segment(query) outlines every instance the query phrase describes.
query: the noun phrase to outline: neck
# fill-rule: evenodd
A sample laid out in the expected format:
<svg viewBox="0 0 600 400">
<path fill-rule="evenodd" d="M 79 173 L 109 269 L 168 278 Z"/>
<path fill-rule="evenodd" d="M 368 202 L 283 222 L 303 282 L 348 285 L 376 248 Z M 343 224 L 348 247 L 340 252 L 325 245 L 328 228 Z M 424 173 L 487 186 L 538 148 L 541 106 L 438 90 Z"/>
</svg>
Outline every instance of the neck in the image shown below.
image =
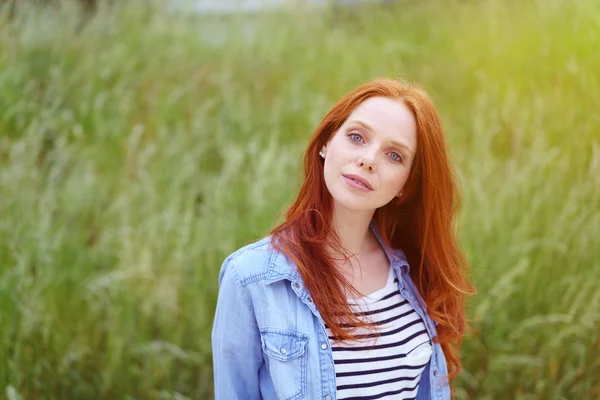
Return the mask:
<svg viewBox="0 0 600 400">
<path fill-rule="evenodd" d="M 333 216 L 333 227 L 339 238 L 343 248 L 352 254 L 359 256 L 367 253 L 371 251 L 373 247 L 375 238 L 369 227 L 375 211 L 358 212 L 350 210 L 334 207 Z"/>
</svg>

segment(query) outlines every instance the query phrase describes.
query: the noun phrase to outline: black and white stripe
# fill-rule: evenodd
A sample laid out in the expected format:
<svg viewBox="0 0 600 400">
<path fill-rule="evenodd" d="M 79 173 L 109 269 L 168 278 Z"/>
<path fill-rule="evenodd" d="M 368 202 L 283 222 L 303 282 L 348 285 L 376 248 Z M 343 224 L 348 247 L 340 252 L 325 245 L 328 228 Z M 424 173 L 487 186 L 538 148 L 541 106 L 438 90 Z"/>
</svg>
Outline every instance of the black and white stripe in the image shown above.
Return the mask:
<svg viewBox="0 0 600 400">
<path fill-rule="evenodd" d="M 375 339 L 376 335 L 363 329 L 356 331 L 361 340 L 346 344 L 335 341 L 331 331 L 326 327 L 332 348 L 336 374 L 337 398 L 341 400 L 396 399 L 416 399 L 420 377 L 432 354 L 431 341 L 422 320 L 398 289 L 398 281 L 391 267 L 385 287 L 361 299 L 348 299 L 354 314 L 368 319 L 376 324 L 380 329 L 379 337 Z"/>
</svg>

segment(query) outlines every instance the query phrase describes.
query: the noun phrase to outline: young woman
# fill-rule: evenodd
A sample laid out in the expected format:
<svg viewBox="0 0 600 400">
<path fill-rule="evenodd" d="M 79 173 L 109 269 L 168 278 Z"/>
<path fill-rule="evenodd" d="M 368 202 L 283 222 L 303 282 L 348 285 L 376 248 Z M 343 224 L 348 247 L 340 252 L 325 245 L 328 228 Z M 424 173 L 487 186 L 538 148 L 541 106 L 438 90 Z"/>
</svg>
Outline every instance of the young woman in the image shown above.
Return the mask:
<svg viewBox="0 0 600 400">
<path fill-rule="evenodd" d="M 387 78 L 364 83 L 346 95 L 329 111 L 312 137 L 304 157 L 304 180 L 297 197 L 286 214 L 286 220 L 268 236 L 238 250 L 226 258 L 220 270 L 218 299 L 212 335 L 215 398 L 219 400 L 246 399 L 431 399 L 442 400 L 451 398 L 450 381 L 457 375 L 461 365 L 457 352 L 465 329 L 464 298 L 475 291 L 466 278 L 466 263 L 458 245 L 452 223 L 457 206 L 457 189 L 437 111 L 425 91 L 415 85 Z"/>
</svg>

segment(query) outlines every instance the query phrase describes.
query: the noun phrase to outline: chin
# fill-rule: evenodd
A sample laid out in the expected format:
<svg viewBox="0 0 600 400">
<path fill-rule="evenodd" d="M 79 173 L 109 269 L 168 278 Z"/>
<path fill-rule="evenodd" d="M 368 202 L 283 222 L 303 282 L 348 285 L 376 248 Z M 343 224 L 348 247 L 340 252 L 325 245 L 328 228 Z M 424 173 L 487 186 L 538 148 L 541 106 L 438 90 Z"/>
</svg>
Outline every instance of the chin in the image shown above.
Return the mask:
<svg viewBox="0 0 600 400">
<path fill-rule="evenodd" d="M 346 191 L 343 193 L 332 193 L 333 200 L 337 207 L 341 207 L 349 210 L 356 211 L 367 211 L 376 209 L 377 207 L 370 201 L 365 198 L 361 199 L 361 195 L 354 195 Z"/>
</svg>

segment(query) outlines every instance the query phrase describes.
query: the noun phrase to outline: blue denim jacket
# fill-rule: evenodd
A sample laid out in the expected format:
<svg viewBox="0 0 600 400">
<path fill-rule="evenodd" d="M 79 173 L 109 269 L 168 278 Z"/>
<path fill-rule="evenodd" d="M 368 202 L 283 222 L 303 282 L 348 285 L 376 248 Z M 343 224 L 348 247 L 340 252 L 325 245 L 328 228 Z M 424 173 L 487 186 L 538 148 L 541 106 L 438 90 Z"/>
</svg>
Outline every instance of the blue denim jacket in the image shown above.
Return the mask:
<svg viewBox="0 0 600 400">
<path fill-rule="evenodd" d="M 223 263 L 219 277 L 219 292 L 212 334 L 212 342 L 215 400 L 257 399 L 274 400 L 317 399 L 332 400 L 336 398 L 336 381 L 333 357 L 323 321 L 293 263 L 281 253 L 270 247 L 271 235 L 258 241 L 243 247 L 228 256 Z M 399 280 L 399 290 L 421 317 L 431 338 L 436 335 L 435 324 L 425 311 L 425 304 L 408 274 L 409 267 L 403 252 L 386 248 L 373 220 L 370 226 L 383 248 Z M 450 400 L 450 389 L 446 382 L 447 370 L 445 357 L 440 344 L 432 342 L 433 352 L 429 363 L 422 373 L 417 396 L 418 400 Z"/>
</svg>

